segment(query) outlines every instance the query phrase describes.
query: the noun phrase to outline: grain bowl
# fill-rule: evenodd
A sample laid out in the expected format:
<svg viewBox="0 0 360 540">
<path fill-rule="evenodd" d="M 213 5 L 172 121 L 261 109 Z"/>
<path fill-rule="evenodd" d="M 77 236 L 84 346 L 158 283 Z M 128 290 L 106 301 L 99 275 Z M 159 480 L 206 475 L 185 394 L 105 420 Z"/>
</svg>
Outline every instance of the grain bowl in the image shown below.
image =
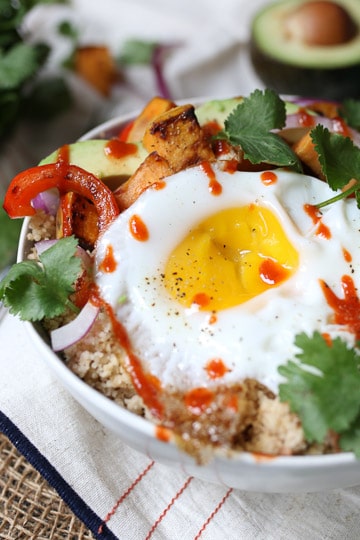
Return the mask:
<svg viewBox="0 0 360 540">
<path fill-rule="evenodd" d="M 309 104 L 285 101 L 286 125 L 269 130 L 286 143 L 285 162 L 269 164 L 251 154 L 244 139 L 239 146 L 215 134 L 228 127 L 232 112 L 247 99 L 236 98 L 228 100 L 210 100 L 195 106 L 173 104 L 146 124 L 145 144 L 135 144 L 128 136 L 141 114 L 134 114 L 111 120 L 88 133 L 80 142 L 92 144 L 89 158 L 81 145 L 69 149 L 78 167 L 102 179 L 118 197 L 119 215 L 109 218 L 94 240 L 75 220 L 80 208 L 70 214 L 84 253 L 80 257 L 83 270 L 80 289 L 88 292 L 78 315 L 66 313 L 44 317 L 37 322 L 25 322 L 36 347 L 70 393 L 97 420 L 116 433 L 128 444 L 151 458 L 205 480 L 245 490 L 268 492 L 303 492 L 355 485 L 360 482 L 360 468 L 350 427 L 356 424 L 358 405 L 356 397 L 348 405 L 356 409 L 344 427 L 335 429 L 343 420 L 331 417 L 322 424 L 322 409 L 314 413 L 313 403 L 319 398 L 313 388 L 321 378 L 329 383 L 329 396 L 322 396 L 322 408 L 332 408 L 332 373 L 319 373 L 322 362 L 300 365 L 308 348 L 331 355 L 343 355 L 350 368 L 336 377 L 347 377 L 357 370 L 355 341 L 358 329 L 351 317 L 342 321 L 333 305 L 352 288 L 349 280 L 342 281 L 343 275 L 350 275 L 356 288 L 358 249 L 353 249 L 353 238 L 340 231 L 335 246 L 329 239 L 346 225 L 358 229 L 356 201 L 341 198 L 320 211 L 314 204 L 334 197 L 333 189 L 312 170 L 310 175 L 296 169 L 299 162 L 310 173 L 309 150 L 303 151 L 310 128 L 320 125 L 327 135 L 335 120 Z M 18 261 L 48 261 L 39 257 L 60 242 L 54 238 L 67 215 L 47 211 L 25 218 L 19 246 Z M 179 148 L 179 140 L 168 150 L 153 149 L 158 135 L 162 143 L 165 127 L 184 139 L 200 129 L 201 139 Z M 117 159 L 117 175 L 95 159 L 99 147 L 118 140 L 110 144 L 113 159 Z M 279 101 L 272 92 L 256 92 L 249 98 L 256 107 Z M 241 251 L 241 285 L 228 288 Z M 56 152 L 40 163 L 44 167 L 61 162 Z M 149 224 L 156 207 L 157 225 Z M 200 267 L 196 261 L 202 256 L 208 262 Z M 241 247 L 231 239 L 239 233 Z M 333 260 L 338 260 L 338 271 L 331 269 Z M 307 398 L 314 427 L 307 414 Z M 349 393 L 359 384 L 355 377 Z M 186 164 L 177 168 L 179 158 Z M 304 413 L 298 403 L 305 401 Z"/>
</svg>

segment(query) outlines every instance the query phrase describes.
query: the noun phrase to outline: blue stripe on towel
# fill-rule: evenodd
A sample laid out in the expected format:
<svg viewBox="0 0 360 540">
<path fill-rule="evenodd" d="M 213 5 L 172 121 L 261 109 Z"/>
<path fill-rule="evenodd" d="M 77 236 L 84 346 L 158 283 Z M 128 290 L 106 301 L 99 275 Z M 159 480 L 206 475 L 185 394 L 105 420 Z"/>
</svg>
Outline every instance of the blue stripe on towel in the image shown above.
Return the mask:
<svg viewBox="0 0 360 540">
<path fill-rule="evenodd" d="M 4 433 L 16 448 L 43 477 L 57 492 L 78 518 L 90 529 L 94 536 L 100 540 L 118 540 L 98 516 L 72 488 L 51 464 L 25 436 L 11 420 L 4 414 L 0 410 L 0 431 Z M 102 531 L 100 535 L 98 531 L 100 526 L 102 526 Z"/>
</svg>

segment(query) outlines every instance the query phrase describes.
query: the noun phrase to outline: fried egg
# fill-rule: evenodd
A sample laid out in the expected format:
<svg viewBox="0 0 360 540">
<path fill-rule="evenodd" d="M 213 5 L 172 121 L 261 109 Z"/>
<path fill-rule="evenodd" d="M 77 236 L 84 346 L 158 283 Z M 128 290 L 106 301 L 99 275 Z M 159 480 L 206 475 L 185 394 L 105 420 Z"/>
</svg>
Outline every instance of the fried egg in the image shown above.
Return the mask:
<svg viewBox="0 0 360 540">
<path fill-rule="evenodd" d="M 112 223 L 99 240 L 96 251 L 96 283 L 100 294 L 126 332 L 133 352 L 141 361 L 142 368 L 158 379 L 163 386 L 184 391 L 192 388 L 231 384 L 253 377 L 276 393 L 281 380 L 277 367 L 294 357 L 297 351 L 294 342 L 296 334 L 319 332 L 331 338 L 340 336 L 353 345 L 355 341 L 354 331 L 336 321 L 326 290 L 342 300 L 346 292 L 343 277 L 348 275 L 355 288 L 360 287 L 359 269 L 360 257 L 360 215 L 354 200 L 339 201 L 324 208 L 321 214 L 314 205 L 335 195 L 325 183 L 312 177 L 280 169 L 261 172 L 226 172 L 216 165 L 202 164 L 166 178 L 164 183 L 148 189 Z"/>
</svg>

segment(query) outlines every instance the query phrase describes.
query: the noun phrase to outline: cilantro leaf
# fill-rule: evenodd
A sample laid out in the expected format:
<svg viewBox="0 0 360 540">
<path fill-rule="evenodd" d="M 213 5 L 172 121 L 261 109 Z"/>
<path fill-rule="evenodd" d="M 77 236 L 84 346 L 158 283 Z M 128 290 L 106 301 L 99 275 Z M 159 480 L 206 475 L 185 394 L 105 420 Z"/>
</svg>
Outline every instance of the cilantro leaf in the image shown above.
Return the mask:
<svg viewBox="0 0 360 540">
<path fill-rule="evenodd" d="M 340 134 L 332 133 L 321 125 L 317 125 L 310 133 L 313 142 L 324 174 L 330 187 L 334 190 L 343 188 L 351 179 L 355 178 L 359 175 L 360 165 L 360 149 L 354 145 L 351 139 Z"/>
<path fill-rule="evenodd" d="M 224 124 L 224 130 L 219 134 L 219 138 L 226 138 L 231 144 L 241 146 L 244 153 L 244 157 L 254 163 L 267 163 L 279 166 L 289 166 L 301 171 L 301 166 L 297 157 L 285 141 L 271 130 L 280 129 L 285 126 L 286 116 L 285 104 L 276 93 L 266 88 L 265 92 L 256 89 L 249 97 L 244 99 L 229 115 Z"/>
<path fill-rule="evenodd" d="M 354 349 L 348 348 L 347 344 L 339 338 L 334 339 L 330 347 L 320 333 L 316 332 L 310 337 L 303 333 L 296 337 L 295 344 L 302 350 L 296 355 L 297 361 L 290 361 L 285 365 L 279 367 L 279 373 L 288 380 L 279 387 L 280 399 L 289 403 L 291 410 L 299 415 L 302 423 L 306 439 L 310 442 L 314 441 L 322 442 L 330 429 L 338 433 L 346 432 L 359 414 L 360 408 L 360 357 Z"/>
<path fill-rule="evenodd" d="M 73 237 L 68 237 L 60 240 L 40 255 L 40 263 L 28 260 L 15 264 L 0 283 L 0 299 L 9 309 L 11 313 L 18 315 L 23 320 L 37 321 L 49 317 L 54 317 L 61 314 L 68 308 L 78 311 L 68 298 L 74 290 L 74 284 L 79 274 L 81 266 L 80 258 L 76 256 L 77 240 Z"/>
<path fill-rule="evenodd" d="M 349 126 L 355 129 L 360 129 L 360 101 L 353 99 L 348 99 L 344 100 L 341 109 L 341 115 Z"/>
</svg>

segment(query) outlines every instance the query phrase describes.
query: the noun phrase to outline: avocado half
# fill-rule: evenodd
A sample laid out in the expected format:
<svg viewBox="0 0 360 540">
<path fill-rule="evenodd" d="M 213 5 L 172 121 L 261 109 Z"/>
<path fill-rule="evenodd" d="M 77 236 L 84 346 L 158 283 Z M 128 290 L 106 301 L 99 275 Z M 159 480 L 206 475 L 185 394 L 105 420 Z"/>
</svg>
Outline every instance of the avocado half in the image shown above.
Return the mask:
<svg viewBox="0 0 360 540">
<path fill-rule="evenodd" d="M 360 98 L 360 0 L 338 0 L 334 2 L 313 0 L 282 0 L 267 6 L 256 14 L 252 22 L 251 30 L 250 51 L 251 60 L 256 72 L 265 85 L 282 94 L 300 95 L 324 99 L 341 100 L 345 98 Z M 325 39 L 321 38 L 325 32 Z"/>
</svg>

